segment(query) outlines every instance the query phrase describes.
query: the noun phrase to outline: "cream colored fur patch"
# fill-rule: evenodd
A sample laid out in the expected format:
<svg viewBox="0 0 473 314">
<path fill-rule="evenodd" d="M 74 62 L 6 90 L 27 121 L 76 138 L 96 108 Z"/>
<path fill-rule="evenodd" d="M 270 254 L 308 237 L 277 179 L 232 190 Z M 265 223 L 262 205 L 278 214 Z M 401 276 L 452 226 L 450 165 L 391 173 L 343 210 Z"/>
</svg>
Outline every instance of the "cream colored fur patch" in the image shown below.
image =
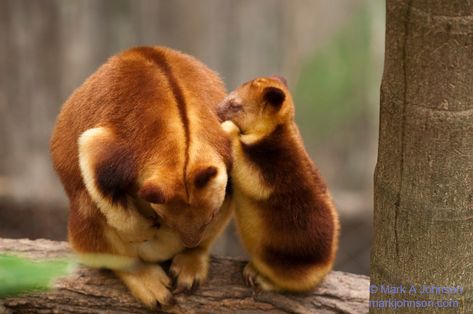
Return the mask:
<svg viewBox="0 0 473 314">
<path fill-rule="evenodd" d="M 96 181 L 94 169 L 97 151 L 98 146 L 114 141 L 112 132 L 108 129 L 104 127 L 97 127 L 85 131 L 79 138 L 79 163 L 82 176 L 85 186 L 91 197 L 106 218 L 108 224 L 112 226 L 124 236 L 125 240 L 133 242 L 138 241 L 142 241 L 153 237 L 154 233 L 150 222 L 138 213 L 131 201 L 128 201 L 127 210 L 118 204 L 114 204 L 100 192 L 96 185 Z"/>
</svg>

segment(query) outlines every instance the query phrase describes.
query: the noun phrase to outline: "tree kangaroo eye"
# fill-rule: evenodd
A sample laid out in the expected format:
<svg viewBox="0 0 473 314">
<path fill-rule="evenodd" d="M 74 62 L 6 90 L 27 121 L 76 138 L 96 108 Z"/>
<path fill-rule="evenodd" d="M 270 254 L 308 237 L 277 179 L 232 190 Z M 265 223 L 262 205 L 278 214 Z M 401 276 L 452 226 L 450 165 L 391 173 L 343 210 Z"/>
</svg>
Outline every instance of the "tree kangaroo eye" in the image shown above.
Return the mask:
<svg viewBox="0 0 473 314">
<path fill-rule="evenodd" d="M 234 101 L 231 101 L 229 104 L 229 110 L 233 111 L 231 112 L 236 112 L 243 111 L 243 107 L 242 104 L 238 103 Z"/>
</svg>

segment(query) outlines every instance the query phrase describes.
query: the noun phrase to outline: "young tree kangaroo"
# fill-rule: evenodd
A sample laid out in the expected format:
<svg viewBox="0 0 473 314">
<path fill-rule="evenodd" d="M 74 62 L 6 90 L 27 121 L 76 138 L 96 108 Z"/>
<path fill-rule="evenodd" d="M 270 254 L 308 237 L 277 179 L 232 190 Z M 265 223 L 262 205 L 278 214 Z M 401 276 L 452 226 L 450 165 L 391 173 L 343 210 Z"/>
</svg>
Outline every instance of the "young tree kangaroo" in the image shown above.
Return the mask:
<svg viewBox="0 0 473 314">
<path fill-rule="evenodd" d="M 236 221 L 243 242 L 251 258 L 251 262 L 245 267 L 244 276 L 249 284 L 254 284 L 265 290 L 307 291 L 317 285 L 332 268 L 337 248 L 339 223 L 336 210 L 324 181 L 305 149 L 297 126 L 294 120 L 294 104 L 284 79 L 279 77 L 261 77 L 245 83 L 229 94 L 221 104 L 218 111 L 221 119 L 226 121 L 221 124 L 232 139 L 234 159 L 232 174 Z"/>
</svg>

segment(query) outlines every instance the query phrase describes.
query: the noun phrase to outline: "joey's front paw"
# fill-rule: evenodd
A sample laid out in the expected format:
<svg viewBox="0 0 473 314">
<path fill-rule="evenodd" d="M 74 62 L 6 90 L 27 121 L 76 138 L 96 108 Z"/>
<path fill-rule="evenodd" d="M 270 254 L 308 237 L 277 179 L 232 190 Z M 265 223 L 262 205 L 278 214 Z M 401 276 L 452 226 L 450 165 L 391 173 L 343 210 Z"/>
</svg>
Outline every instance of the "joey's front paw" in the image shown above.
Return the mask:
<svg viewBox="0 0 473 314">
<path fill-rule="evenodd" d="M 184 252 L 175 256 L 173 260 L 169 271 L 174 280 L 175 292 L 178 293 L 185 291 L 194 292 L 205 280 L 208 273 L 208 257 L 207 253 L 188 251 L 189 252 Z"/>
<path fill-rule="evenodd" d="M 177 304 L 170 290 L 171 280 L 159 265 L 147 265 L 142 267 L 138 270 L 133 272 L 117 272 L 117 275 L 122 279 L 129 289 L 133 296 L 134 296 L 151 309 L 160 309 L 162 308 L 168 310 Z"/>
<path fill-rule="evenodd" d="M 249 262 L 245 267 L 243 271 L 243 276 L 245 283 L 249 286 L 253 287 L 257 290 L 272 291 L 277 290 L 275 286 L 272 283 L 259 273 L 259 271 L 255 268 L 251 262 Z"/>
<path fill-rule="evenodd" d="M 235 125 L 232 121 L 228 120 L 221 123 L 221 126 L 225 133 L 229 136 L 233 138 L 235 138 L 239 137 L 240 133 L 240 130 L 237 125 Z"/>
</svg>

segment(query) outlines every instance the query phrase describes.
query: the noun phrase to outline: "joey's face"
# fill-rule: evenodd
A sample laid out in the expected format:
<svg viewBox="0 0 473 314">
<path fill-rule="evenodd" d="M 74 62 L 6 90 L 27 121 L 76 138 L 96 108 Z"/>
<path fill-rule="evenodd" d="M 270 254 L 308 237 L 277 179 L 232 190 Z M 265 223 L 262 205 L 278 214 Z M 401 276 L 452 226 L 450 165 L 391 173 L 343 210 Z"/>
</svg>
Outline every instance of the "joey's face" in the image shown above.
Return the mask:
<svg viewBox="0 0 473 314">
<path fill-rule="evenodd" d="M 218 107 L 218 113 L 219 117 L 222 121 L 231 120 L 240 130 L 242 134 L 264 133 L 268 133 L 274 129 L 276 125 L 282 122 L 292 116 L 292 107 L 285 79 L 278 77 L 262 77 L 245 83 L 229 94 Z"/>
<path fill-rule="evenodd" d="M 163 224 L 168 226 L 179 234 L 184 245 L 189 248 L 198 246 L 205 234 L 206 227 L 210 224 L 218 213 L 221 206 L 224 200 L 227 181 L 227 172 L 225 166 L 208 166 L 200 165 L 189 173 L 187 185 L 177 184 L 170 187 L 163 187 L 157 179 L 152 179 L 145 181 L 138 193 L 139 197 L 148 202 L 159 217 Z"/>
</svg>

